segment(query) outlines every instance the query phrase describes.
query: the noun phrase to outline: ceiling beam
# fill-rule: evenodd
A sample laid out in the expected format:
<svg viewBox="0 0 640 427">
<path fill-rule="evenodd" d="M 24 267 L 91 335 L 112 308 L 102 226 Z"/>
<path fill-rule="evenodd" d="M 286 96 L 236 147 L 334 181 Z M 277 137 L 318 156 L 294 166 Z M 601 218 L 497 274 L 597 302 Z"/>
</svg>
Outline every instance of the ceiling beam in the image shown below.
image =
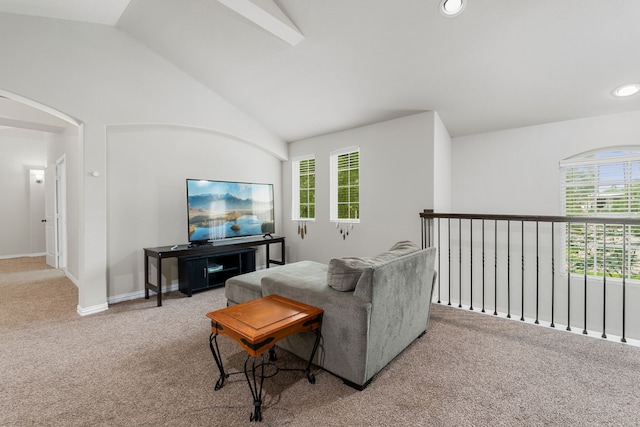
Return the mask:
<svg viewBox="0 0 640 427">
<path fill-rule="evenodd" d="M 274 2 L 273 0 L 217 0 L 234 11 L 262 28 L 293 46 L 295 46 L 305 38 L 296 26 Z"/>
</svg>

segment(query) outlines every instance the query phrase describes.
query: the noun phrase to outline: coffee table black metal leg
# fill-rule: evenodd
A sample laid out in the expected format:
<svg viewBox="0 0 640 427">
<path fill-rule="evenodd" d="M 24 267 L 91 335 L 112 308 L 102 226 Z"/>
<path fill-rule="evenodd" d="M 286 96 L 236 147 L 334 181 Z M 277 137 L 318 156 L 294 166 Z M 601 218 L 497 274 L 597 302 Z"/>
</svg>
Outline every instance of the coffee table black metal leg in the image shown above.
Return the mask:
<svg viewBox="0 0 640 427">
<path fill-rule="evenodd" d="M 320 328 L 318 328 L 313 330 L 316 336 L 313 348 L 306 368 L 304 372 L 306 373 L 308 381 L 312 384 L 315 384 L 315 376 L 311 372 L 311 368 L 312 362 L 316 352 L 319 345 L 320 339 L 321 337 Z"/>
<path fill-rule="evenodd" d="M 220 376 L 215 385 L 215 390 L 221 389 L 224 384 L 225 380 L 229 375 L 225 373 L 220 353 L 217 342 L 217 333 L 211 333 L 209 343 L 212 354 L 220 373 Z"/>
<path fill-rule="evenodd" d="M 253 397 L 254 411 L 250 416 L 250 421 L 262 421 L 261 409 L 262 401 L 262 392 L 264 377 L 265 379 L 264 370 L 265 362 L 263 353 L 261 357 L 261 361 L 258 366 L 261 371 L 259 375 L 256 375 L 256 357 L 249 356 L 245 359 L 244 368 L 245 376 Z M 251 369 L 252 375 L 250 378 L 247 366 L 250 358 L 252 359 L 252 365 Z"/>
</svg>

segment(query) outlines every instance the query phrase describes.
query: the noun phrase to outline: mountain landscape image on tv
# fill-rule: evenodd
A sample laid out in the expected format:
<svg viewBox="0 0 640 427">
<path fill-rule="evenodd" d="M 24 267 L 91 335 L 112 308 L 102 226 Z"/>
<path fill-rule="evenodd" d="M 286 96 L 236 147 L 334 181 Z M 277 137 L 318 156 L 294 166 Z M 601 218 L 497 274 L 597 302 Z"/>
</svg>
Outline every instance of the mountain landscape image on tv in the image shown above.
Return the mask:
<svg viewBox="0 0 640 427">
<path fill-rule="evenodd" d="M 269 184 L 187 179 L 188 230 L 189 236 L 189 242 L 204 242 L 228 238 L 258 235 L 266 235 L 274 232 L 274 214 L 273 185 Z"/>
</svg>

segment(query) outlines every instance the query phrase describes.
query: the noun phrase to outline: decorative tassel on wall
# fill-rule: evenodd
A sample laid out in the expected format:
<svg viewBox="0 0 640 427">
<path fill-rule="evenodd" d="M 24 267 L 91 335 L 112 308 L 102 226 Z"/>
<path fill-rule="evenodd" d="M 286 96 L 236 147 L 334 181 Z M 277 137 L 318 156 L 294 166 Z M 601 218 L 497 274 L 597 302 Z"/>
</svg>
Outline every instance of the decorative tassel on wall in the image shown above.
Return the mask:
<svg viewBox="0 0 640 427">
<path fill-rule="evenodd" d="M 298 221 L 298 235 L 302 238 L 300 239 L 304 239 L 304 236 L 307 235 L 307 226 L 306 221 Z"/>
<path fill-rule="evenodd" d="M 336 228 L 340 230 L 339 231 L 342 236 L 342 237 L 344 241 L 349 234 L 349 231 L 353 229 L 353 223 L 348 224 L 340 223 L 336 223 Z"/>
</svg>

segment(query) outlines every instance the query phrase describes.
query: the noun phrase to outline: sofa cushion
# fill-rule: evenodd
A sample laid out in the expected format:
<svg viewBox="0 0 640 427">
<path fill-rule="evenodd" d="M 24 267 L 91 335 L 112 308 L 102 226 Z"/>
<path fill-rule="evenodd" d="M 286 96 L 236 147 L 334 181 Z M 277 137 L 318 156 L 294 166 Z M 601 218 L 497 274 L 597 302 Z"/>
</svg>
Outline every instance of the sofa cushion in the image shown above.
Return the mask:
<svg viewBox="0 0 640 427">
<path fill-rule="evenodd" d="M 347 257 L 330 260 L 327 273 L 327 282 L 330 287 L 336 290 L 345 292 L 354 290 L 364 271 L 368 268 L 379 264 L 419 250 L 420 248 L 410 241 L 400 241 L 395 244 L 387 251 L 379 254 L 373 257 L 364 258 L 356 257 Z"/>
<path fill-rule="evenodd" d="M 327 275 L 327 284 L 332 288 L 336 290 L 345 292 L 354 290 L 359 279 L 365 269 L 371 266 L 370 262 L 366 258 L 346 257 L 345 258 L 331 259 L 328 266 Z"/>
<path fill-rule="evenodd" d="M 227 279 L 225 289 L 225 295 L 229 304 L 236 304 L 259 298 L 263 296 L 261 285 L 262 278 L 276 272 L 300 277 L 304 277 L 308 280 L 317 280 L 325 282 L 327 274 L 327 265 L 311 261 L 302 261 L 279 266 L 274 266 L 270 268 L 243 274 Z"/>
</svg>

